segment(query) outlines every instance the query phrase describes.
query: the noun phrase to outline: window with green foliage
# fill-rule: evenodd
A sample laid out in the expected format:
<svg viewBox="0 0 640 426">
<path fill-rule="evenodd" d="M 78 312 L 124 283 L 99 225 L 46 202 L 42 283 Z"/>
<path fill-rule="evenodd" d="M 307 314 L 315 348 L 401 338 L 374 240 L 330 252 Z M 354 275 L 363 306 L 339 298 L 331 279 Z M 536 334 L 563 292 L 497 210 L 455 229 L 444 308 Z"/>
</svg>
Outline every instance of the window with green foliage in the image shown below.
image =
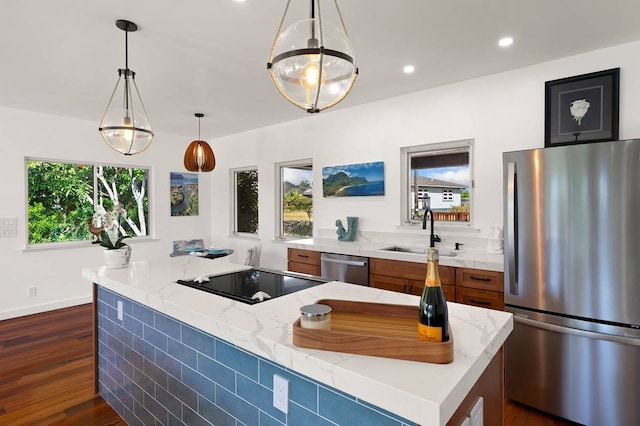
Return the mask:
<svg viewBox="0 0 640 426">
<path fill-rule="evenodd" d="M 248 234 L 257 235 L 258 231 L 258 172 L 256 168 L 250 168 L 246 169 L 236 169 L 231 171 L 232 175 L 232 180 L 234 187 L 232 192 L 233 196 L 233 200 L 232 204 L 233 208 L 233 227 L 232 232 L 234 235 L 243 234 Z"/>
<path fill-rule="evenodd" d="M 312 194 L 313 184 L 313 166 L 311 160 L 301 160 L 299 161 L 280 163 L 276 164 L 277 177 L 279 175 L 280 201 L 279 215 L 280 229 L 279 238 L 302 237 L 312 237 L 313 231 L 313 198 Z"/>
<path fill-rule="evenodd" d="M 90 231 L 90 223 L 95 211 L 108 211 L 120 204 L 127 213 L 122 219 L 121 231 L 131 236 L 148 236 L 148 219 L 149 203 L 147 190 L 149 169 L 90 164 L 58 162 L 27 159 L 27 208 L 28 244 L 32 245 L 92 240 L 94 236 Z"/>
</svg>

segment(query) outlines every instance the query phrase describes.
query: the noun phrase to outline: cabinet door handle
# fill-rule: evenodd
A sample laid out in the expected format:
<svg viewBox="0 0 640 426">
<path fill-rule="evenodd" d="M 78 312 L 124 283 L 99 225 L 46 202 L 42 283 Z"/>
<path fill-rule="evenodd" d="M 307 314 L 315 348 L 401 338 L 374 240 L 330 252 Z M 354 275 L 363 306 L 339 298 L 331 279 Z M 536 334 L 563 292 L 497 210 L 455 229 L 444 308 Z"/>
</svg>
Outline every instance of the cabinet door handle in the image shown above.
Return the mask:
<svg viewBox="0 0 640 426">
<path fill-rule="evenodd" d="M 303 258 L 308 258 L 309 256 L 310 255 L 305 255 L 299 254 L 296 256 Z"/>
<path fill-rule="evenodd" d="M 491 281 L 491 278 L 488 278 L 476 277 L 472 275 L 471 274 L 469 278 L 473 280 L 480 281 L 488 282 Z"/>
<path fill-rule="evenodd" d="M 470 298 L 469 301 L 473 303 L 485 306 L 487 306 L 491 305 L 491 302 L 489 301 L 481 301 L 474 299 Z"/>
</svg>

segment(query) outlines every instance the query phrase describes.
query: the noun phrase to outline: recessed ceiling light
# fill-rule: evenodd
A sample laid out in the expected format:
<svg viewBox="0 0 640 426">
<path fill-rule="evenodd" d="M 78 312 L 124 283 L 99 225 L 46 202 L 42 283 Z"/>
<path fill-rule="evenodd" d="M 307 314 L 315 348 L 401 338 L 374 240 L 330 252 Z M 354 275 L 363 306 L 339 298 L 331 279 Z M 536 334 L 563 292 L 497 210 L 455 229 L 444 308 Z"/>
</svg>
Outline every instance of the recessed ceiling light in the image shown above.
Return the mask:
<svg viewBox="0 0 640 426">
<path fill-rule="evenodd" d="M 414 72 L 415 71 L 415 67 L 412 65 L 405 65 L 403 69 L 404 73 L 405 73 L 409 74 Z"/>
<path fill-rule="evenodd" d="M 500 39 L 498 43 L 500 47 L 507 47 L 513 44 L 514 40 L 512 37 L 505 37 L 501 39 Z"/>
</svg>

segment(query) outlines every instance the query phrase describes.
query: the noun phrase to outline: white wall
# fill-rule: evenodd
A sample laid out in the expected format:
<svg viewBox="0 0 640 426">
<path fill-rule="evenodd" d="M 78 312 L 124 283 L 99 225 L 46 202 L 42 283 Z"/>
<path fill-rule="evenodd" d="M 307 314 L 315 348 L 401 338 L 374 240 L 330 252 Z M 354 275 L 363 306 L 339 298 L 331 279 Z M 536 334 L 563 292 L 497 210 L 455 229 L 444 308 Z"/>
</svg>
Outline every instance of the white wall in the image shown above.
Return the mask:
<svg viewBox="0 0 640 426">
<path fill-rule="evenodd" d="M 214 196 L 219 202 L 213 202 L 213 239 L 220 244 L 230 245 L 242 250 L 254 242 L 229 238 L 229 178 L 227 169 L 255 164 L 259 167 L 260 203 L 260 241 L 263 247 L 262 265 L 275 268 L 286 268 L 286 247 L 272 240 L 276 234 L 274 192 L 274 163 L 312 157 L 314 165 L 314 229 L 332 229 L 336 219 L 358 215 L 360 231 L 399 232 L 400 214 L 400 147 L 464 139 L 475 139 L 473 207 L 473 225 L 481 236 L 491 226 L 502 224 L 502 152 L 544 147 L 544 82 L 552 80 L 617 67 L 621 67 L 620 139 L 640 137 L 640 120 L 636 116 L 640 108 L 640 44 L 636 42 L 581 55 L 342 110 L 325 112 L 295 121 L 214 140 L 212 144 L 217 156 L 217 174 L 212 183 Z M 375 161 L 385 161 L 385 197 L 322 198 L 321 167 Z M 410 77 L 398 76 L 398 78 L 421 78 L 419 74 Z M 435 229 L 440 235 L 447 230 Z M 362 78 L 366 78 L 366 70 L 362 70 Z"/>
<path fill-rule="evenodd" d="M 473 219 L 479 234 L 502 221 L 501 152 L 542 147 L 544 123 L 544 81 L 617 67 L 621 67 L 620 139 L 640 137 L 640 120 L 636 117 L 640 101 L 640 41 L 482 78 L 347 109 L 308 116 L 301 112 L 302 119 L 211 141 L 218 161 L 213 173 L 200 175 L 200 216 L 170 218 L 169 200 L 169 171 L 184 171 L 181 160 L 190 136 L 158 134 L 149 150 L 137 156 L 125 157 L 109 149 L 97 133 L 97 123 L 0 107 L 0 217 L 18 217 L 18 237 L 0 239 L 0 319 L 7 318 L 90 301 L 91 285 L 81 277 L 81 267 L 102 265 L 102 250 L 96 246 L 59 250 L 25 251 L 25 157 L 90 161 L 152 167 L 151 220 L 156 241 L 133 243 L 133 261 L 169 255 L 173 239 L 205 238 L 205 243 L 223 245 L 237 250 L 230 260 L 243 262 L 246 249 L 257 242 L 229 236 L 229 168 L 255 165 L 259 167 L 260 235 L 263 267 L 286 269 L 286 249 L 273 239 L 276 234 L 274 182 L 274 162 L 312 158 L 314 163 L 314 220 L 316 229 L 333 230 L 336 218 L 359 216 L 359 229 L 366 232 L 408 232 L 397 228 L 400 221 L 400 146 L 475 138 L 475 178 Z M 321 167 L 373 161 L 385 161 L 385 197 L 322 198 Z M 27 287 L 38 287 L 38 297 L 27 298 Z M 424 230 L 408 231 L 424 239 Z M 417 75 L 399 78 L 421 78 Z M 441 235 L 447 230 L 437 229 Z"/>
<path fill-rule="evenodd" d="M 6 108 L 0 108 L 0 180 L 3 184 L 0 193 L 0 217 L 16 217 L 18 222 L 18 237 L 0 238 L 0 319 L 10 318 L 90 301 L 92 285 L 81 277 L 81 268 L 103 265 L 102 249 L 95 245 L 73 248 L 26 251 L 26 231 L 25 156 L 56 160 L 68 160 L 142 166 L 151 166 L 150 205 L 151 227 L 155 241 L 129 243 L 133 248 L 132 260 L 165 257 L 172 251 L 172 241 L 176 239 L 205 238 L 208 242 L 210 234 L 211 189 L 209 176 L 200 175 L 200 215 L 192 217 L 171 217 L 169 202 L 169 171 L 185 171 L 182 162 L 184 151 L 191 140 L 187 137 L 157 133 L 150 148 L 142 154 L 128 157 L 115 152 L 104 143 L 97 130 L 98 123 Z M 27 287 L 37 286 L 37 297 L 27 298 Z"/>
</svg>

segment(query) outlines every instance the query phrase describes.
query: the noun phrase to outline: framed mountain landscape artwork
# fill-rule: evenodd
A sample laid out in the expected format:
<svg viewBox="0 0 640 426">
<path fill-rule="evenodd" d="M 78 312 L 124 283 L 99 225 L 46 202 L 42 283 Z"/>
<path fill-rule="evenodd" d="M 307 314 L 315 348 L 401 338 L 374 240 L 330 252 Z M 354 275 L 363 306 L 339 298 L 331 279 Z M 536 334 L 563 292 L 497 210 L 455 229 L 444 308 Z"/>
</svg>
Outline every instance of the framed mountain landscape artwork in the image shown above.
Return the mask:
<svg viewBox="0 0 640 426">
<path fill-rule="evenodd" d="M 190 173 L 170 172 L 170 192 L 171 216 L 197 216 L 199 208 L 198 193 L 198 173 Z"/>
<path fill-rule="evenodd" d="M 325 167 L 322 168 L 323 187 L 323 197 L 370 196 L 380 196 L 384 195 L 384 162 L 372 162 L 365 163 Z"/>
</svg>

